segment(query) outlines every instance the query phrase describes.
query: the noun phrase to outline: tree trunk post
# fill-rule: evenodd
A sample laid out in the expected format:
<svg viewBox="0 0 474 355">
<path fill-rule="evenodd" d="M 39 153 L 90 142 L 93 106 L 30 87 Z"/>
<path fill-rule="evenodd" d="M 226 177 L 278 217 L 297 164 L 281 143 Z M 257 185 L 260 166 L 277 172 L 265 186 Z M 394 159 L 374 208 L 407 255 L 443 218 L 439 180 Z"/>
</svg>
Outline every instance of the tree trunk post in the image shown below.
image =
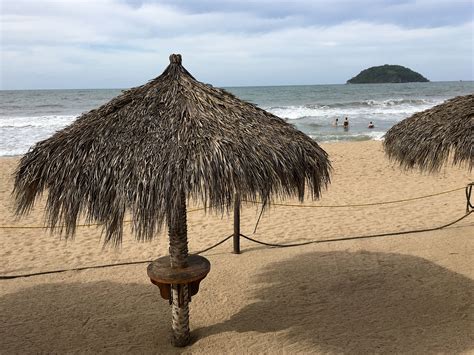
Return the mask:
<svg viewBox="0 0 474 355">
<path fill-rule="evenodd" d="M 177 347 L 183 347 L 189 344 L 190 340 L 189 317 L 189 308 L 188 285 L 176 284 L 171 284 L 172 302 L 172 344 Z M 170 247 L 169 247 L 171 267 L 183 268 L 187 266 L 188 249 L 187 242 L 186 204 L 185 193 L 181 192 L 179 198 L 180 198 L 179 209 L 176 219 L 172 221 L 169 219 L 169 237 Z"/>
<path fill-rule="evenodd" d="M 240 254 L 240 196 L 237 192 L 234 197 L 234 224 L 233 245 L 233 253 L 238 254 Z"/>
</svg>

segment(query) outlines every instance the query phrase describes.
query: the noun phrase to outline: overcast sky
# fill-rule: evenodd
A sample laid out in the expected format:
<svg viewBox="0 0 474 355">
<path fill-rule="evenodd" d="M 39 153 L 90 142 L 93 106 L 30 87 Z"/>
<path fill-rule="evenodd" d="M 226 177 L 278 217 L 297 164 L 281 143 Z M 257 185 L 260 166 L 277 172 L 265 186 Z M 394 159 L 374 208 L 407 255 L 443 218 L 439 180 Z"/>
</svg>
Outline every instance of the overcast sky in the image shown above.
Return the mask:
<svg viewBox="0 0 474 355">
<path fill-rule="evenodd" d="M 385 64 L 400 64 L 419 72 L 432 81 L 473 80 L 473 38 L 474 26 L 472 1 L 450 0 L 297 0 L 291 1 L 263 0 L 259 1 L 231 0 L 1 0 L 1 89 L 78 88 L 124 88 L 139 85 L 160 74 L 168 63 L 169 53 L 182 53 L 184 66 L 199 80 L 218 86 L 230 86 L 343 83 L 366 67 Z"/>
</svg>

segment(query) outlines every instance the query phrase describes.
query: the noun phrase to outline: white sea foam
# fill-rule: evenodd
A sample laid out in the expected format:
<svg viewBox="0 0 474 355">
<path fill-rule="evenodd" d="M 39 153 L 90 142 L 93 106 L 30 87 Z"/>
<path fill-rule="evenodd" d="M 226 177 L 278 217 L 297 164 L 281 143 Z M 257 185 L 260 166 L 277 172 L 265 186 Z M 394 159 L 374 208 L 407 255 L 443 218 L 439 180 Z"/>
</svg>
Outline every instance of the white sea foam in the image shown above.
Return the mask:
<svg viewBox="0 0 474 355">
<path fill-rule="evenodd" d="M 376 140 L 379 141 L 383 140 L 383 136 L 384 136 L 386 132 L 380 131 L 373 131 L 366 133 L 366 134 L 371 137 L 372 140 Z"/>
<path fill-rule="evenodd" d="M 383 137 L 386 132 L 382 131 L 369 131 L 365 132 L 361 132 L 344 134 L 340 134 L 328 132 L 317 134 L 310 134 L 309 136 L 319 142 L 331 142 L 354 141 L 358 141 L 375 140 L 379 141 L 383 140 Z"/>
<path fill-rule="evenodd" d="M 405 117 L 427 109 L 441 102 L 442 101 L 412 100 L 401 99 L 399 100 L 394 99 L 390 100 L 380 101 L 368 100 L 360 102 L 342 103 L 327 105 L 309 105 L 293 106 L 295 105 L 272 107 L 266 107 L 267 110 L 279 117 L 292 120 L 307 117 L 317 117 L 326 118 L 341 116 L 376 116 L 382 118 L 391 116 Z"/>
<path fill-rule="evenodd" d="M 50 115 L 48 116 L 38 116 L 16 117 L 7 116 L 5 117 L 0 117 L 0 128 L 5 127 L 15 127 L 19 128 L 24 127 L 55 127 L 55 128 L 67 126 L 75 120 L 77 116 L 73 115 Z"/>
<path fill-rule="evenodd" d="M 77 116 L 73 115 L 50 115 L 46 116 L 0 117 L 0 156 L 7 156 L 18 155 L 26 153 L 30 147 L 36 143 L 49 137 L 57 131 L 65 127 L 73 122 Z"/>
<path fill-rule="evenodd" d="M 0 156 L 4 156 L 5 157 L 22 155 L 26 153 L 28 149 L 26 149 L 22 147 L 17 147 L 15 148 L 8 149 L 2 148 L 4 149 L 0 148 Z"/>
</svg>

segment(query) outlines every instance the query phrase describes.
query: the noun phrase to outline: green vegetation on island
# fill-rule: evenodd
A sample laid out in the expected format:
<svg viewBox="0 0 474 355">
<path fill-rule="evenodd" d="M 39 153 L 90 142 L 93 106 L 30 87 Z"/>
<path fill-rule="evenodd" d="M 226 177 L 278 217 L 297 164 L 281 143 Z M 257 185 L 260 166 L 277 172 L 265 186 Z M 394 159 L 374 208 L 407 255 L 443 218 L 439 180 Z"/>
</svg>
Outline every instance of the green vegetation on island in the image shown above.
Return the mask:
<svg viewBox="0 0 474 355">
<path fill-rule="evenodd" d="M 384 64 L 386 65 L 372 67 L 362 71 L 356 76 L 346 82 L 352 84 L 375 83 L 397 83 L 420 82 L 429 82 L 429 80 L 420 74 L 408 68 L 398 65 L 392 65 Z"/>
</svg>

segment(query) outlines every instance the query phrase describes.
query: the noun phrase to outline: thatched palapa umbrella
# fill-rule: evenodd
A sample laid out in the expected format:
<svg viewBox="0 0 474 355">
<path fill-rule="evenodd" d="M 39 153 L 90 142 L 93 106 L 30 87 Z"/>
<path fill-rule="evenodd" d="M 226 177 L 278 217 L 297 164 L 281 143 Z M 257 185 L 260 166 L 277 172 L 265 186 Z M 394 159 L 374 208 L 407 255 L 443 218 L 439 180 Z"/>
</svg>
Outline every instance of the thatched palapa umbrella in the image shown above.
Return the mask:
<svg viewBox="0 0 474 355">
<path fill-rule="evenodd" d="M 402 166 L 410 168 L 416 167 L 433 172 L 438 170 L 447 160 L 452 152 L 453 158 L 453 164 L 465 166 L 471 171 L 474 165 L 474 94 L 456 97 L 425 111 L 417 113 L 393 126 L 385 135 L 384 148 L 389 157 L 398 160 Z"/>
<path fill-rule="evenodd" d="M 83 214 L 88 221 L 103 223 L 106 243 L 119 244 L 122 237 L 124 216 L 129 213 L 132 219 L 132 229 L 138 240 L 149 240 L 155 237 L 165 223 L 168 227 L 170 257 L 148 267 L 150 276 L 154 271 L 160 274 L 154 281 L 172 304 L 173 345 L 184 346 L 189 342 L 189 327 L 188 304 L 191 295 L 197 292 L 196 279 L 204 277 L 209 269 L 203 260 L 197 261 L 202 272 L 196 275 L 195 262 L 199 256 L 188 256 L 186 217 L 186 201 L 190 199 L 200 201 L 209 208 L 222 212 L 231 207 L 236 193 L 244 200 L 261 199 L 266 205 L 274 198 L 296 196 L 303 200 L 305 193 L 305 187 L 309 187 L 313 198 L 318 198 L 322 189 L 329 181 L 331 168 L 326 152 L 314 141 L 279 118 L 251 104 L 242 101 L 226 91 L 198 82 L 181 64 L 181 56 L 172 54 L 169 65 L 161 75 L 144 85 L 126 91 L 106 104 L 79 117 L 74 123 L 45 140 L 38 143 L 22 158 L 16 171 L 15 192 L 18 214 L 27 213 L 42 190 L 48 190 L 46 208 L 48 227 L 63 225 L 65 237 L 73 237 L 79 217 Z"/>
</svg>

